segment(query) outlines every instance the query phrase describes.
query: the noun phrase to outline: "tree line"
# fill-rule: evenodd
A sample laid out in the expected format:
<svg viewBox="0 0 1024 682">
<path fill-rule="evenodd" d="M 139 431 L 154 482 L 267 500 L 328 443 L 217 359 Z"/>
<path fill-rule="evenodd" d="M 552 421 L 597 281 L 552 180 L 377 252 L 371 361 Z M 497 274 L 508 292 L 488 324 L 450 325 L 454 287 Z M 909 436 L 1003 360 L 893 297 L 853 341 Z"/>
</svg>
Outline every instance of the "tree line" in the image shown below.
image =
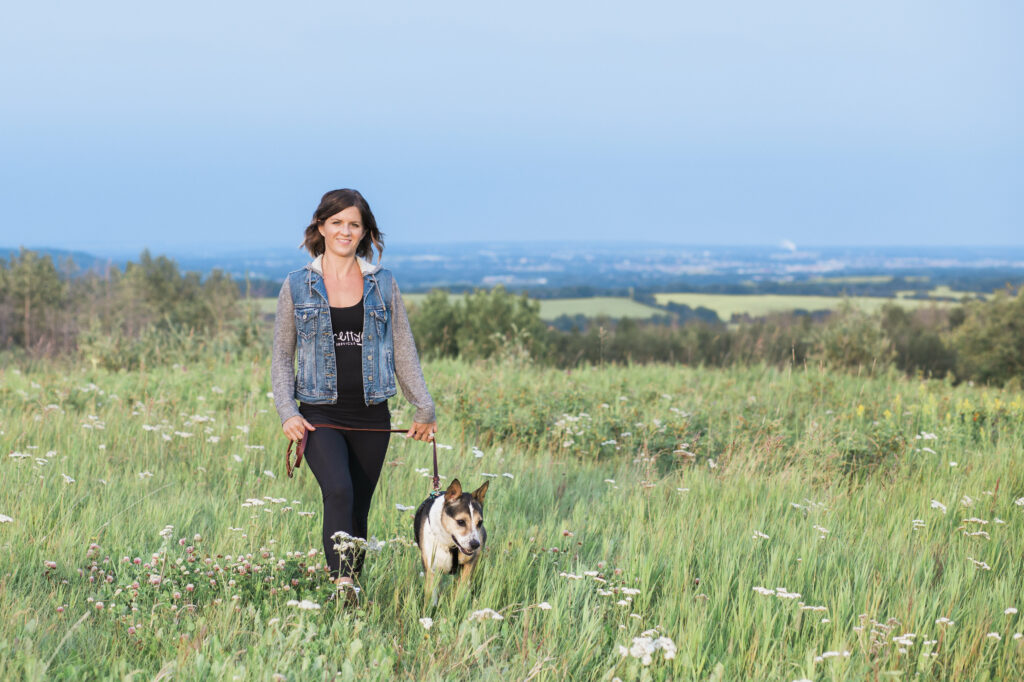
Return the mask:
<svg viewBox="0 0 1024 682">
<path fill-rule="evenodd" d="M 910 310 L 893 303 L 884 305 L 878 312 L 866 313 L 848 300 L 830 314 L 776 314 L 726 325 L 713 316 L 694 311 L 668 319 L 651 321 L 569 318 L 549 325 L 541 320 L 539 302 L 498 288 L 478 290 L 458 300 L 434 291 L 409 313 L 420 353 L 428 357 L 463 357 L 471 360 L 507 356 L 529 357 L 533 361 L 566 369 L 584 364 L 669 362 L 718 367 L 755 364 L 782 366 L 812 364 L 858 371 L 885 371 L 892 366 L 914 376 L 1017 385 L 1024 383 L 1024 294 L 1009 289 L 998 291 L 988 300 L 971 300 L 954 307 L 927 307 Z"/>
<path fill-rule="evenodd" d="M 475 290 L 458 299 L 436 290 L 409 311 L 419 352 L 425 357 L 460 357 L 469 361 L 510 359 L 566 368 L 587 364 L 668 362 L 717 367 L 751 364 L 784 366 L 813 364 L 860 371 L 896 368 L 912 375 L 1012 385 L 1024 384 L 1024 295 L 1007 287 L 986 300 L 971 300 L 954 307 L 906 309 L 892 303 L 871 314 L 847 302 L 828 315 L 780 314 L 724 325 L 711 310 L 680 308 L 653 321 L 575 317 L 547 323 L 540 318 L 540 302 L 499 288 Z M 7 259 L 0 258 L 0 350 L 36 358 L 75 357 L 106 368 L 131 370 L 153 363 L 186 361 L 244 353 L 257 362 L 267 359 L 272 316 L 259 317 L 231 277 L 217 270 L 204 277 L 194 272 L 181 272 L 173 260 L 144 251 L 137 262 L 81 274 L 70 260 L 59 263 L 24 248 Z"/>
<path fill-rule="evenodd" d="M 24 353 L 35 359 L 77 355 L 104 367 L 134 369 L 149 363 L 193 358 L 214 343 L 225 343 L 235 337 L 244 342 L 249 331 L 237 324 L 242 315 L 239 287 L 227 274 L 216 270 L 204 278 L 195 272 L 181 273 L 173 260 L 144 251 L 137 262 L 128 263 L 123 270 L 115 266 L 79 273 L 70 258 L 56 265 L 51 257 L 24 249 L 6 259 L 0 258 L 0 349 Z"/>
</svg>

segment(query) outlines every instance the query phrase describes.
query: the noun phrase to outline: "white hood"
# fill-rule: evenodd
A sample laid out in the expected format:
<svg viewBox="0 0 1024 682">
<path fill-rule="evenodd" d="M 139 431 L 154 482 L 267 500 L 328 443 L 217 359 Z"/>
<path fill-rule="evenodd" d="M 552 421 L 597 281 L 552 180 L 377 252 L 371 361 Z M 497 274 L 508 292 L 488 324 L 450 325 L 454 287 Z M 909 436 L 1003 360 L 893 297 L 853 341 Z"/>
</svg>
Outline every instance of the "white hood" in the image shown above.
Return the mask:
<svg viewBox="0 0 1024 682">
<path fill-rule="evenodd" d="M 374 264 L 362 258 L 357 256 L 356 260 L 362 275 L 373 274 L 380 270 L 381 264 Z M 316 257 L 307 267 L 312 270 L 323 276 L 322 264 L 323 254 Z"/>
</svg>

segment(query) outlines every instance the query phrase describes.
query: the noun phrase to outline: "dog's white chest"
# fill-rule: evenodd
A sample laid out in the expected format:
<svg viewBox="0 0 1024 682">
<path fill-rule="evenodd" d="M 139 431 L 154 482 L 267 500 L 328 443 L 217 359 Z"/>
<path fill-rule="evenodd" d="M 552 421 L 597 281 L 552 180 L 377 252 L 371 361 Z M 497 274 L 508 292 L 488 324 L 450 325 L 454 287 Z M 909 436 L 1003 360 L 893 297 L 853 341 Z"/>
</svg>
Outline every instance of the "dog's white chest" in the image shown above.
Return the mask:
<svg viewBox="0 0 1024 682">
<path fill-rule="evenodd" d="M 441 524 L 441 514 L 443 505 L 439 502 L 432 506 L 426 520 L 425 526 L 421 535 L 423 546 L 421 550 L 428 559 L 431 572 L 451 572 L 454 567 L 453 558 L 454 541 L 443 530 Z"/>
</svg>

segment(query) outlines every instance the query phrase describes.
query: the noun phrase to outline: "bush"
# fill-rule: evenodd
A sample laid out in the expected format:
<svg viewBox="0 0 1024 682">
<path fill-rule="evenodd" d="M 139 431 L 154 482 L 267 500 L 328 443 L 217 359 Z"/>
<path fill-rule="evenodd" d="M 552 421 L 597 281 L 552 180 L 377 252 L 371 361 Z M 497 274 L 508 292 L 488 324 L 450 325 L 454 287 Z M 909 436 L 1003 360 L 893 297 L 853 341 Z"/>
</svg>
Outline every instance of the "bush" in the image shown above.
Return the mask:
<svg viewBox="0 0 1024 682">
<path fill-rule="evenodd" d="M 1019 294 L 1012 296 L 1006 291 L 1000 291 L 991 300 L 984 302 L 970 301 L 965 307 L 964 321 L 951 332 L 952 343 L 958 354 L 957 374 L 960 378 L 995 384 L 1002 384 L 1012 379 L 1024 379 L 1024 295 Z"/>
</svg>

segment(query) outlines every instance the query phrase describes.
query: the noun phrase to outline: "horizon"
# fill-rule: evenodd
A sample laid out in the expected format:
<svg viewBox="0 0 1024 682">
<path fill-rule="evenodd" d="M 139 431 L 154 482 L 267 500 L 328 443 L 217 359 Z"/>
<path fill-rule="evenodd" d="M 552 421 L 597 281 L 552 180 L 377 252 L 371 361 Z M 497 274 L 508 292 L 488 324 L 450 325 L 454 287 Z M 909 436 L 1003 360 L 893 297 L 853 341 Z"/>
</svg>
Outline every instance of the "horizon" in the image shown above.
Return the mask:
<svg viewBox="0 0 1024 682">
<path fill-rule="evenodd" d="M 785 244 L 757 243 L 730 244 L 653 240 L 648 241 L 634 240 L 624 252 L 627 256 L 631 250 L 655 249 L 668 247 L 688 251 L 762 251 L 795 256 L 810 256 L 820 252 L 855 251 L 916 251 L 933 254 L 953 251 L 970 253 L 1005 252 L 1024 254 L 1024 244 L 890 244 L 801 244 L 791 248 Z M 201 248 L 188 248 L 181 246 L 165 249 L 149 246 L 109 248 L 97 247 L 72 248 L 42 244 L 29 245 L 0 243 L 0 253 L 13 253 L 21 249 L 38 252 L 79 253 L 95 257 L 106 257 L 122 259 L 138 256 L 147 251 L 153 256 L 185 257 L 196 258 L 228 256 L 234 254 L 240 256 L 255 255 L 264 256 L 275 255 L 284 257 L 293 252 L 305 258 L 309 257 L 302 245 L 270 245 L 239 248 L 226 245 L 205 245 Z M 506 249 L 514 251 L 539 250 L 546 248 L 575 251 L 579 253 L 615 251 L 623 251 L 621 243 L 610 239 L 595 239 L 584 242 L 556 239 L 511 241 L 501 240 L 471 240 L 436 242 L 385 243 L 385 253 L 407 255 L 409 251 L 427 251 L 450 252 L 457 249 Z M 375 250 L 373 260 L 378 260 Z"/>
</svg>

